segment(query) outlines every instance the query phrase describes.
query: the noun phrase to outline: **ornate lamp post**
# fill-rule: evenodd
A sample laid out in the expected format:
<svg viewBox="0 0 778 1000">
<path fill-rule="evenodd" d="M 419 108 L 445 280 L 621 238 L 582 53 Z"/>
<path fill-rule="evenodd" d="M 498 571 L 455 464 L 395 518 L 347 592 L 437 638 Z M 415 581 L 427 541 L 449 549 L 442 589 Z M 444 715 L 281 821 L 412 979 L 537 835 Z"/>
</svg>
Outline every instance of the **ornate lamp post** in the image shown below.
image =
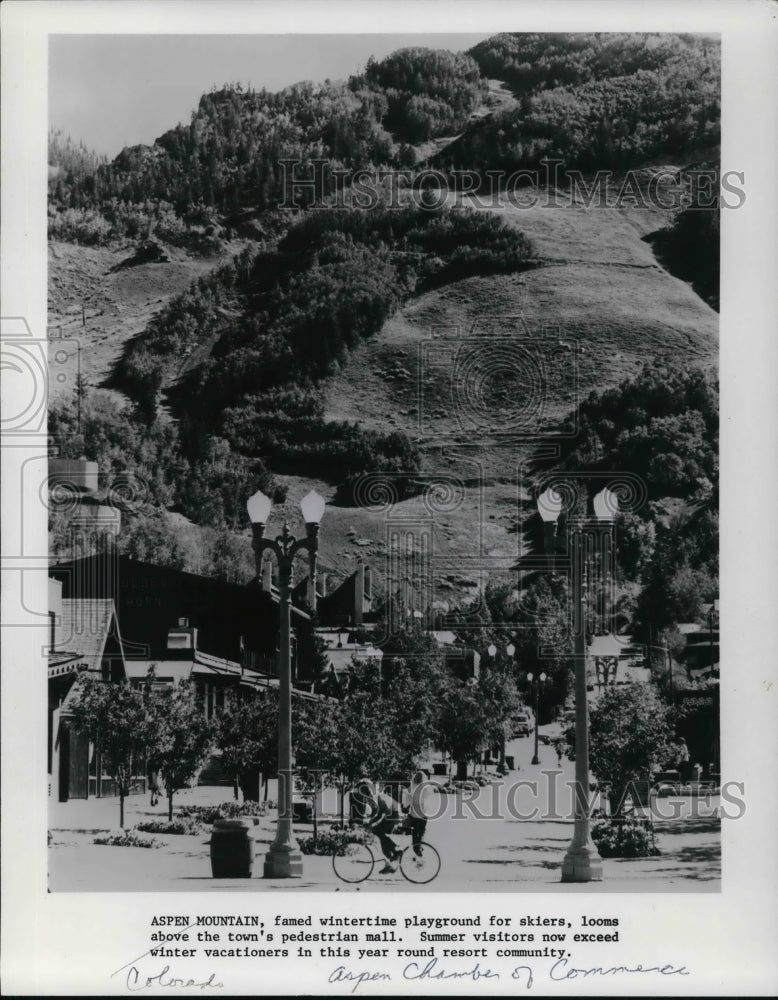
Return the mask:
<svg viewBox="0 0 778 1000">
<path fill-rule="evenodd" d="M 539 698 L 539 689 L 540 685 L 545 683 L 547 676 L 544 672 L 540 673 L 539 677 L 535 678 L 532 672 L 527 673 L 527 681 L 533 684 L 534 692 L 534 713 L 535 717 L 534 736 L 534 753 L 531 762 L 534 765 L 539 764 L 538 745 Z"/>
<path fill-rule="evenodd" d="M 506 773 L 505 744 L 505 738 L 499 743 L 499 769 L 502 773 Z M 495 660 L 498 650 L 497 646 L 492 642 L 487 648 L 487 652 L 491 659 Z M 516 651 L 514 644 L 511 641 L 506 647 L 505 651 L 510 660 L 512 661 Z"/>
<path fill-rule="evenodd" d="M 262 553 L 267 549 L 275 554 L 279 569 L 279 615 L 280 625 L 279 648 L 279 721 L 278 763 L 279 793 L 277 832 L 264 861 L 264 878 L 301 877 L 303 868 L 302 856 L 292 830 L 293 800 L 293 779 L 291 717 L 291 588 L 293 561 L 298 551 L 307 550 L 310 558 L 310 575 L 313 582 L 311 604 L 315 612 L 315 571 L 319 524 L 324 512 L 325 500 L 312 490 L 302 501 L 300 505 L 306 526 L 306 538 L 297 539 L 289 531 L 288 524 L 284 522 L 282 533 L 274 539 L 264 538 L 264 531 L 272 506 L 271 500 L 259 491 L 247 501 L 247 509 L 252 525 L 256 572 L 260 577 Z"/>
<path fill-rule="evenodd" d="M 576 738 L 575 783 L 575 822 L 574 835 L 563 861 L 561 881 L 566 882 L 602 881 L 602 863 L 590 834 L 588 807 L 589 769 L 588 711 L 586 665 L 587 653 L 586 622 L 586 571 L 587 551 L 596 547 L 606 568 L 609 560 L 612 524 L 618 509 L 618 497 L 607 488 L 596 495 L 593 500 L 594 518 L 586 517 L 571 523 L 569 530 L 573 599 L 573 621 L 575 641 Z M 556 525 L 565 503 L 561 495 L 549 487 L 538 499 L 538 509 L 544 524 L 546 547 L 556 548 Z"/>
</svg>

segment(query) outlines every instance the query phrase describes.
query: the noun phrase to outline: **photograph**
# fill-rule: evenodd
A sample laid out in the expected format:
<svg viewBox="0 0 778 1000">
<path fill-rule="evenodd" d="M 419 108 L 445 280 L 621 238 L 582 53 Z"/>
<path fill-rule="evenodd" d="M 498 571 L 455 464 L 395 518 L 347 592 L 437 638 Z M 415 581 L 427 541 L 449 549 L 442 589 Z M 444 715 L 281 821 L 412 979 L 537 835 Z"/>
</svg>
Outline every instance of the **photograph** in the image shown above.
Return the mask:
<svg viewBox="0 0 778 1000">
<path fill-rule="evenodd" d="M 718 423 L 720 39 L 712 34 L 515 32 L 482 36 L 170 36 L 49 36 L 48 234 L 50 659 L 48 684 L 49 886 L 52 892 L 220 889 L 226 877 L 331 891 L 342 881 L 368 890 L 531 891 L 595 880 L 614 893 L 720 890 Z M 108 64 L 127 109 L 121 116 L 98 83 Z M 184 108 L 180 80 L 193 80 L 203 92 Z M 149 137 L 169 105 L 165 131 Z"/>
<path fill-rule="evenodd" d="M 770 180 L 778 139 L 767 93 L 751 89 L 777 31 L 766 4 L 733 2 L 637 12 L 637 4 L 515 4 L 466 5 L 400 4 L 253 3 L 216 5 L 148 4 L 8 4 L 4 36 L 2 401 L 4 979 L 20 995 L 253 993 L 491 995 L 528 991 L 582 995 L 768 995 L 776 961 L 756 958 L 775 934 L 774 792 L 776 667 L 770 654 L 775 529 L 766 510 L 776 445 L 771 389 L 776 196 Z"/>
</svg>

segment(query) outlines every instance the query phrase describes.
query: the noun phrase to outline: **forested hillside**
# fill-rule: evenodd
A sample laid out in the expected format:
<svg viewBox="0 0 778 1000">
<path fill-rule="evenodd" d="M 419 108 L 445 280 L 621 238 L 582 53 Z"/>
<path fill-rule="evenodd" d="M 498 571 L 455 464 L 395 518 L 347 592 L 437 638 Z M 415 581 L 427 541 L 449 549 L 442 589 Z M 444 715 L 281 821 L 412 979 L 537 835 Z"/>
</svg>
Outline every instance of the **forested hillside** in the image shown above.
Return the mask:
<svg viewBox="0 0 778 1000">
<path fill-rule="evenodd" d="M 161 237 L 175 242 L 183 223 L 197 224 L 211 208 L 239 220 L 241 209 L 263 209 L 284 200 L 282 160 L 295 160 L 295 177 L 311 176 L 313 161 L 326 161 L 329 170 L 323 175 L 334 191 L 332 171 L 380 166 L 411 166 L 416 159 L 409 145 L 462 127 L 486 90 L 475 61 L 463 54 L 421 49 L 400 50 L 381 62 L 369 61 L 364 74 L 342 83 L 300 83 L 277 93 L 228 85 L 203 95 L 188 125 L 180 124 L 161 136 L 152 147 L 136 146 L 124 149 L 111 163 L 87 163 L 59 155 L 59 138 L 52 152 L 61 169 L 50 178 L 50 236 L 72 239 L 79 235 L 78 221 L 86 214 L 93 220 L 95 211 L 108 222 L 92 240 L 105 241 L 118 235 L 133 234 L 152 223 Z"/>
<path fill-rule="evenodd" d="M 303 82 L 276 93 L 229 83 L 202 96 L 188 123 L 175 125 L 150 146 L 130 146 L 109 163 L 55 131 L 50 135 L 49 214 L 52 322 L 68 326 L 77 310 L 90 375 L 79 432 L 73 398 L 53 406 L 50 426 L 64 453 L 97 459 L 105 478 L 131 468 L 151 484 L 145 509 L 126 511 L 122 544 L 129 553 L 227 576 L 237 571 L 245 496 L 258 486 L 290 503 L 314 484 L 328 494 L 331 534 L 323 542 L 323 559 L 348 570 L 350 559 L 380 554 L 383 523 L 355 504 L 354 484 L 362 472 L 382 472 L 411 511 L 429 474 L 466 466 L 468 476 L 481 477 L 492 511 L 480 526 L 486 551 L 508 557 L 515 546 L 515 465 L 530 448 L 502 451 L 462 419 L 452 361 L 459 337 L 493 337 L 492 317 L 507 317 L 510 338 L 547 338 L 537 349 L 544 382 L 543 429 L 558 430 L 566 414 L 594 385 L 603 391 L 577 414 L 585 432 L 562 460 L 582 467 L 606 460 L 652 470 L 656 525 L 666 497 L 704 500 L 714 495 L 713 404 L 692 379 L 677 386 L 676 402 L 663 410 L 658 369 L 631 382 L 655 355 L 676 354 L 690 366 L 709 366 L 714 358 L 718 287 L 718 212 L 580 207 L 520 210 L 499 195 L 487 209 L 474 199 L 436 198 L 434 188 L 410 200 L 407 177 L 391 201 L 387 184 L 371 182 L 369 212 L 353 204 L 310 209 L 311 194 L 298 188 L 299 211 L 282 210 L 285 159 L 297 178 L 320 176 L 325 197 L 349 171 L 407 170 L 411 180 L 423 166 L 479 172 L 536 168 L 545 156 L 585 172 L 645 167 L 637 183 L 646 186 L 655 163 L 676 171 L 697 159 L 715 168 L 719 125 L 719 49 L 712 39 L 680 35 L 498 35 L 463 53 L 404 48 L 343 81 Z M 441 525 L 436 547 L 454 558 L 473 538 L 472 514 L 461 508 Z M 661 564 L 683 583 L 687 568 L 707 594 L 715 562 L 709 532 L 697 562 Z M 533 388 L 511 369 L 501 383 L 479 388 L 497 408 Z M 177 525 L 207 531 L 204 562 L 197 565 Z M 559 350 L 574 352 L 579 388 L 552 369 Z M 446 330 L 428 360 L 421 364 L 420 344 L 434 326 Z M 111 290 L 89 309 L 90 285 Z M 630 583 L 648 578 L 645 551 Z"/>
<path fill-rule="evenodd" d="M 416 164 L 413 144 L 462 130 L 485 96 L 487 76 L 508 81 L 519 100 L 518 106 L 479 119 L 436 158 L 437 166 L 482 170 L 530 168 L 544 157 L 560 157 L 569 169 L 624 168 L 660 154 L 678 155 L 697 146 L 719 142 L 719 48 L 711 39 L 671 35 L 498 35 L 465 54 L 422 49 L 400 50 L 380 62 L 369 61 L 364 73 L 343 83 L 301 83 L 276 93 L 227 85 L 203 95 L 188 125 L 180 124 L 163 135 L 152 146 L 126 147 L 110 164 L 74 154 L 58 135 L 52 143 L 50 234 L 56 238 L 100 242 L 155 226 L 160 237 L 176 243 L 184 226 L 201 224 L 214 209 L 239 225 L 243 209 L 264 209 L 284 200 L 282 160 L 296 160 L 295 177 L 311 176 L 313 161 L 325 161 L 324 188 L 335 191 L 334 171 Z"/>
<path fill-rule="evenodd" d="M 516 273 L 532 266 L 530 241 L 498 218 L 464 210 L 426 211 L 410 205 L 401 211 L 318 211 L 302 218 L 281 240 L 275 252 L 255 255 L 248 250 L 174 300 L 128 349 L 113 379 L 153 420 L 163 387 L 169 390 L 175 411 L 205 432 L 221 434 L 239 452 L 262 457 L 277 471 L 320 476 L 344 487 L 351 478 L 365 471 L 413 470 L 419 464 L 409 440 L 400 433 L 365 432 L 354 424 L 323 420 L 324 400 L 316 384 L 346 362 L 351 349 L 380 330 L 386 320 L 411 296 L 474 274 Z"/>
<path fill-rule="evenodd" d="M 474 124 L 459 141 L 446 148 L 435 162 L 441 166 L 465 166 L 470 169 L 535 169 L 543 158 L 561 159 L 566 169 L 586 170 L 631 168 L 659 155 L 679 156 L 700 146 L 718 143 L 720 136 L 720 52 L 716 41 L 699 36 L 591 34 L 528 35 L 500 35 L 481 43 L 471 51 L 483 73 L 509 82 L 520 104 Z"/>
</svg>

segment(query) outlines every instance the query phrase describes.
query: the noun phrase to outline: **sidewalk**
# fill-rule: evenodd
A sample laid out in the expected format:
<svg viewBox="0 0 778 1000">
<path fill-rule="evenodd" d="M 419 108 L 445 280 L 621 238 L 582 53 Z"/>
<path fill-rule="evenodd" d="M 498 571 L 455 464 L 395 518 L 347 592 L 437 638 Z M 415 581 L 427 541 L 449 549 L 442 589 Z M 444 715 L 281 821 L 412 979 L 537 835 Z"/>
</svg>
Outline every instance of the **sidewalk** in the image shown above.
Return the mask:
<svg viewBox="0 0 778 1000">
<path fill-rule="evenodd" d="M 560 882 L 560 865 L 574 828 L 569 819 L 485 819 L 470 817 L 459 823 L 449 815 L 430 822 L 427 838 L 438 848 L 443 863 L 436 881 L 420 887 L 407 882 L 400 874 L 381 876 L 374 873 L 370 880 L 355 887 L 338 881 L 328 857 L 305 855 L 303 861 L 302 879 L 264 880 L 262 858 L 274 836 L 275 810 L 260 819 L 254 831 L 256 852 L 252 879 L 216 880 L 211 875 L 208 826 L 200 836 L 152 835 L 164 845 L 159 849 L 96 846 L 92 841 L 98 832 L 118 830 L 119 804 L 114 798 L 50 802 L 49 886 L 52 892 L 171 891 L 223 892 L 272 890 L 350 892 L 444 892 L 469 891 L 556 892 L 715 892 L 720 890 L 720 822 L 715 816 L 716 799 L 696 818 L 656 821 L 655 830 L 661 855 L 649 858 L 603 860 L 603 882 L 574 885 Z M 125 803 L 125 828 L 145 820 L 168 818 L 165 800 L 152 809 L 146 795 L 129 797 Z M 174 798 L 174 811 L 183 804 L 216 804 L 231 799 L 230 788 L 202 787 L 181 792 Z M 295 825 L 297 837 L 312 835 L 312 823 Z M 449 795 L 452 810 L 457 796 Z"/>
</svg>

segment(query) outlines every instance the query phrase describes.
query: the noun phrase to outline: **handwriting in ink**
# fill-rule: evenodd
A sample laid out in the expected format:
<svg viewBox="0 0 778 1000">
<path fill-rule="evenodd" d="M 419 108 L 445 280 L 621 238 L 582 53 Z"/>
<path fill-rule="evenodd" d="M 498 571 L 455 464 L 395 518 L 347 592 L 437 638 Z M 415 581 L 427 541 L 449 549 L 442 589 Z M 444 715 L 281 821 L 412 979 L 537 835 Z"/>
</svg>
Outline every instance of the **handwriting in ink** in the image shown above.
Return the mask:
<svg viewBox="0 0 778 1000">
<path fill-rule="evenodd" d="M 328 983 L 343 982 L 354 982 L 351 991 L 353 994 L 363 982 L 371 982 L 379 980 L 391 980 L 391 976 L 388 973 L 360 971 L 362 972 L 352 972 L 341 965 L 335 968 L 330 974 L 328 978 Z"/>
<path fill-rule="evenodd" d="M 605 967 L 593 967 L 588 969 L 574 968 L 565 968 L 568 964 L 568 959 L 562 958 L 555 962 L 549 971 L 549 978 L 555 981 L 562 981 L 576 978 L 580 976 L 600 976 L 624 974 L 658 973 L 662 975 L 690 975 L 687 969 L 683 966 L 677 968 L 670 964 L 658 966 L 643 967 L 641 963 L 634 967 L 621 966 Z"/>
<path fill-rule="evenodd" d="M 223 983 L 215 981 L 216 976 L 213 972 L 206 981 L 200 982 L 190 979 L 177 978 L 170 973 L 170 967 L 166 965 L 158 974 L 150 976 L 144 975 L 133 965 L 128 971 L 126 979 L 127 988 L 132 991 L 139 991 L 154 986 L 188 988 L 223 988 Z"/>
<path fill-rule="evenodd" d="M 421 970 L 418 962 L 412 962 L 405 966 L 403 973 L 403 978 L 412 980 L 438 979 L 452 979 L 471 978 L 472 980 L 500 978 L 500 974 L 489 969 L 482 969 L 477 961 L 472 968 L 466 971 L 449 971 L 436 968 L 438 960 L 433 956 Z"/>
</svg>

